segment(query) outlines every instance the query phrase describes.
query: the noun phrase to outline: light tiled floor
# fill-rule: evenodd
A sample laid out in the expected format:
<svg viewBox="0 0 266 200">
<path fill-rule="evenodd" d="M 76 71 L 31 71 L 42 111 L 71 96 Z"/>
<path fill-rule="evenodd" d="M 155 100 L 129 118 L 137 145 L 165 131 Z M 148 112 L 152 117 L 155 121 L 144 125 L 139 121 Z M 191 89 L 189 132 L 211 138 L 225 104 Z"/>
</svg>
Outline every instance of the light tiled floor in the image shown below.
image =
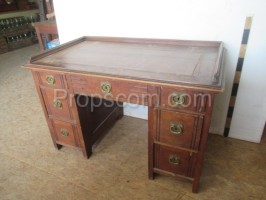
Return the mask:
<svg viewBox="0 0 266 200">
<path fill-rule="evenodd" d="M 265 138 L 261 145 L 223 137 L 210 134 L 204 168 L 201 180 L 201 186 L 198 194 L 191 193 L 191 183 L 179 181 L 167 176 L 158 176 L 152 181 L 147 178 L 147 121 L 128 117 L 123 117 L 95 147 L 92 157 L 88 160 L 84 158 L 79 150 L 65 147 L 58 151 L 53 146 L 34 86 L 31 74 L 20 66 L 24 64 L 30 55 L 38 51 L 38 46 L 33 46 L 0 55 L 0 169 L 0 200 L 14 199 L 27 200 L 46 199 L 50 200 L 71 199 L 116 199 L 170 200 L 219 199 L 223 200 L 246 199 L 265 199 L 266 187 L 266 143 Z"/>
</svg>

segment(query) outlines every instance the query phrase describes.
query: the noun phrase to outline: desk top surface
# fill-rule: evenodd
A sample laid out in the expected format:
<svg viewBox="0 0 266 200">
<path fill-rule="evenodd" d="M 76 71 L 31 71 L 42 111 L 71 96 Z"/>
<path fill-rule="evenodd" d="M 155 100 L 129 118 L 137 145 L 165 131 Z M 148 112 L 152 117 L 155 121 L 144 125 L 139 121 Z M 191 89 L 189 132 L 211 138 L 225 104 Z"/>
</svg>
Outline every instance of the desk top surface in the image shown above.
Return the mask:
<svg viewBox="0 0 266 200">
<path fill-rule="evenodd" d="M 84 73 L 85 74 L 92 74 L 103 75 L 133 79 L 160 82 L 174 84 L 181 84 L 198 86 L 222 90 L 222 58 L 223 48 L 221 42 L 190 41 L 172 40 L 139 39 L 123 38 L 84 37 L 65 44 L 59 47 L 45 52 L 31 58 L 30 63 L 24 66 L 31 68 L 41 68 Z"/>
</svg>

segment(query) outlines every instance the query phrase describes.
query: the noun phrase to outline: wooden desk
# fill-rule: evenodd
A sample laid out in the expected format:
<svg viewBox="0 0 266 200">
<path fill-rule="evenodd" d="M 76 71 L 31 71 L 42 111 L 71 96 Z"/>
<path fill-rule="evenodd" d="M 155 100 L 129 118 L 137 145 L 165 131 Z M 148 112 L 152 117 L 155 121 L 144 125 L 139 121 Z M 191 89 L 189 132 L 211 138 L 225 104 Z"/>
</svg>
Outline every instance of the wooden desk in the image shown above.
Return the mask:
<svg viewBox="0 0 266 200">
<path fill-rule="evenodd" d="M 43 41 L 42 34 L 53 35 L 58 35 L 58 33 L 57 26 L 55 21 L 44 21 L 42 22 L 38 22 L 34 23 L 34 25 L 38 40 L 40 47 L 40 48 L 43 52 L 46 48 L 45 43 Z"/>
<path fill-rule="evenodd" d="M 153 179 L 155 173 L 168 175 L 192 181 L 193 185 L 192 191 L 197 193 L 201 173 L 210 124 L 213 105 L 215 94 L 223 92 L 223 71 L 222 66 L 223 48 L 221 42 L 188 41 L 118 38 L 92 37 L 84 37 L 33 57 L 25 67 L 31 69 L 55 147 L 59 148 L 63 145 L 73 146 L 81 149 L 85 157 L 89 157 L 92 152 L 92 146 L 99 136 L 105 131 L 118 119 L 123 116 L 123 108 L 119 102 L 128 102 L 148 106 L 148 166 L 149 178 Z"/>
</svg>

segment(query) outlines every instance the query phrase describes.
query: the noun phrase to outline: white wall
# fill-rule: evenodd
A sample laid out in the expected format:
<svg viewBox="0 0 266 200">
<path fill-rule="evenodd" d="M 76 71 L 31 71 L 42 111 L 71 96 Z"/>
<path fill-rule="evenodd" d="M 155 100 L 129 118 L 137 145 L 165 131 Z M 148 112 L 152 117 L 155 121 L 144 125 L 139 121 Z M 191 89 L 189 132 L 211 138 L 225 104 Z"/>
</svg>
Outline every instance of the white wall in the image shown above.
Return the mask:
<svg viewBox="0 0 266 200">
<path fill-rule="evenodd" d="M 253 15 L 254 19 L 244 66 L 235 112 L 232 122 L 232 128 L 230 132 L 231 137 L 257 142 L 259 141 L 264 125 L 265 119 L 265 104 L 266 95 L 265 89 L 266 83 L 263 77 L 266 73 L 264 54 L 266 47 L 265 43 L 266 39 L 265 23 L 266 15 L 264 10 L 266 7 L 266 2 L 262 0 L 222 0 L 136 0 L 132 1 L 126 0 L 76 0 L 75 3 L 68 3 L 64 0 L 54 0 L 54 3 L 60 38 L 62 43 L 84 35 L 97 36 L 118 36 L 129 37 L 152 38 L 186 39 L 205 40 L 219 40 L 223 41 L 227 51 L 225 63 L 225 92 L 217 97 L 210 131 L 219 134 L 223 134 L 227 111 L 233 79 L 237 61 L 245 19 L 246 15 Z M 145 117 L 145 110 L 141 109 L 140 113 Z M 129 114 L 135 111 L 125 109 Z"/>
</svg>

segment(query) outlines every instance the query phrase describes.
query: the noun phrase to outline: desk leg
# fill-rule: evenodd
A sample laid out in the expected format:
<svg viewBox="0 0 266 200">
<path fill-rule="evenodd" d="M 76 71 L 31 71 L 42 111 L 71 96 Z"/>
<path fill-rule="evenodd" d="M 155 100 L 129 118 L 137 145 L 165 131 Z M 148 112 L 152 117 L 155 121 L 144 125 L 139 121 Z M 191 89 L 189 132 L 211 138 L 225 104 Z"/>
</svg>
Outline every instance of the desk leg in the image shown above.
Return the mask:
<svg viewBox="0 0 266 200">
<path fill-rule="evenodd" d="M 63 146 L 54 142 L 54 145 L 56 149 L 60 150 L 62 147 Z"/>
<path fill-rule="evenodd" d="M 150 180 L 154 179 L 154 170 L 153 172 L 154 166 L 154 133 L 156 129 L 155 129 L 154 125 L 156 122 L 156 112 L 154 108 L 155 107 L 149 107 L 148 110 L 148 176 Z"/>
<path fill-rule="evenodd" d="M 149 98 L 148 103 L 148 176 L 150 180 L 154 179 L 154 174 L 155 176 L 154 169 L 154 162 L 155 156 L 154 143 L 155 135 L 156 137 L 158 118 L 158 109 L 156 109 L 156 107 L 159 103 L 159 101 L 160 91 L 158 87 L 153 86 L 149 86 L 148 89 Z"/>
<path fill-rule="evenodd" d="M 200 178 L 201 176 L 204 160 L 204 156 L 206 149 L 209 131 L 210 126 L 211 122 L 211 115 L 214 102 L 214 95 L 212 95 L 211 98 L 209 98 L 206 100 L 211 102 L 207 102 L 206 105 L 210 105 L 206 107 L 206 111 L 202 133 L 199 149 L 199 153 L 197 155 L 197 159 L 194 174 L 194 179 L 192 187 L 192 191 L 193 193 L 197 193 L 199 189 Z"/>
<path fill-rule="evenodd" d="M 90 157 L 92 154 L 92 145 L 88 145 L 87 147 L 82 148 L 82 152 L 84 157 L 86 158 L 90 158 Z"/>
</svg>

